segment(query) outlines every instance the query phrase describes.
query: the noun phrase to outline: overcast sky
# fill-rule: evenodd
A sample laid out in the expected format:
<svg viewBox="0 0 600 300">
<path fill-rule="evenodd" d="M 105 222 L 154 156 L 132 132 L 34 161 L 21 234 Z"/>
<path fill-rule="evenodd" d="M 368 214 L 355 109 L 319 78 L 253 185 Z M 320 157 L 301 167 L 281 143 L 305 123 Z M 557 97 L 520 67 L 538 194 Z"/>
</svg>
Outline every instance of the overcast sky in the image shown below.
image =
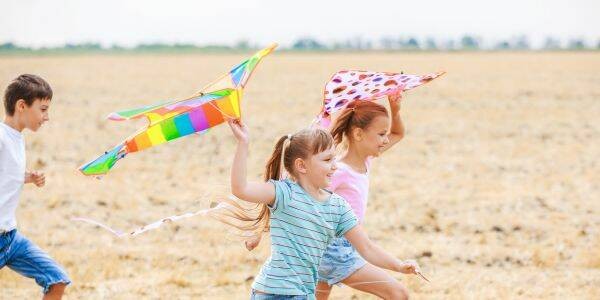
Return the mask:
<svg viewBox="0 0 600 300">
<path fill-rule="evenodd" d="M 27 46 L 58 46 L 64 43 L 99 42 L 106 46 L 117 44 L 127 46 L 152 42 L 206 44 L 210 43 L 231 44 L 244 39 L 253 43 L 266 44 L 273 41 L 288 45 L 297 38 L 310 36 L 325 42 L 357 37 L 365 39 L 378 40 L 383 37 L 402 37 L 415 36 L 419 38 L 433 37 L 440 40 L 460 37 L 465 34 L 473 34 L 489 41 L 509 38 L 523 34 L 538 42 L 551 35 L 560 39 L 581 38 L 594 45 L 600 40 L 600 0 L 506 0 L 498 1 L 436 0 L 412 1 L 390 0 L 386 1 L 352 0 L 339 1 L 313 0 L 288 1 L 282 0 L 217 0 L 211 1 L 195 0 L 145 1 L 109 0 L 95 1 L 55 0 L 51 1 L 33 0 L 0 0 L 0 43 L 13 42 Z"/>
</svg>

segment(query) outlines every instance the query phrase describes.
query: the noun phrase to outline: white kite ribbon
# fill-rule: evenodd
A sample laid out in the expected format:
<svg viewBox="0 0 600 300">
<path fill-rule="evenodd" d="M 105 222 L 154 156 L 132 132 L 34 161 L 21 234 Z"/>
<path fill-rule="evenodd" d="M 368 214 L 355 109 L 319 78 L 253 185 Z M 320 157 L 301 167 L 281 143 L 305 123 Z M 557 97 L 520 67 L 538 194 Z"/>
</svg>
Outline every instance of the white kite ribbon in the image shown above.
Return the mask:
<svg viewBox="0 0 600 300">
<path fill-rule="evenodd" d="M 74 221 L 79 221 L 87 223 L 98 226 L 110 232 L 116 236 L 120 238 L 128 236 L 136 236 L 147 231 L 153 230 L 158 228 L 166 223 L 170 223 L 174 222 L 199 215 L 205 215 L 223 208 L 232 207 L 226 203 L 218 203 L 216 206 L 208 209 L 205 209 L 194 212 L 190 212 L 179 215 L 175 215 L 163 218 L 152 223 L 142 226 L 131 231 L 127 233 L 120 230 L 116 230 L 108 226 L 97 221 L 86 218 L 78 217 L 71 219 Z"/>
</svg>

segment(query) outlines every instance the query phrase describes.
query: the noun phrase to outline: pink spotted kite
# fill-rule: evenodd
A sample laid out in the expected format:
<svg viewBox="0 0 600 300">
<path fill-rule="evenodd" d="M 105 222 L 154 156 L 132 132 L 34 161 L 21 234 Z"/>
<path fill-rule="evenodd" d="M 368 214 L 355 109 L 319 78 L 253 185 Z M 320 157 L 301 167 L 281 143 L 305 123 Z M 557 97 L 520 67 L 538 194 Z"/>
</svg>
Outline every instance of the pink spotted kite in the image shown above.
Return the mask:
<svg viewBox="0 0 600 300">
<path fill-rule="evenodd" d="M 430 81 L 446 73 L 444 71 L 426 75 L 408 75 L 400 73 L 378 72 L 350 70 L 346 70 L 338 72 L 331 77 L 330 81 L 326 84 L 324 92 L 324 105 L 320 113 L 314 121 L 324 128 L 328 128 L 331 121 L 331 115 L 342 109 L 352 102 L 359 100 L 375 100 L 384 96 L 412 89 Z"/>
</svg>

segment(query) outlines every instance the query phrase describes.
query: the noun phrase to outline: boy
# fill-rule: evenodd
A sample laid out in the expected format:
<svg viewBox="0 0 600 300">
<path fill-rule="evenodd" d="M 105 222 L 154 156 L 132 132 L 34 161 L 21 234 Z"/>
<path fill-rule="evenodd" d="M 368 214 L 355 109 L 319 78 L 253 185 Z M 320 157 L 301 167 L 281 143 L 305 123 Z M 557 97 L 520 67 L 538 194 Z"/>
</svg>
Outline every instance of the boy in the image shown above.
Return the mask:
<svg viewBox="0 0 600 300">
<path fill-rule="evenodd" d="M 65 288 L 70 281 L 65 271 L 41 249 L 17 232 L 15 213 L 18 203 L 19 194 L 24 184 L 32 183 L 39 187 L 45 186 L 45 178 L 43 173 L 26 171 L 25 145 L 21 131 L 26 128 L 34 132 L 38 130 L 44 122 L 49 121 L 48 112 L 52 95 L 52 91 L 48 83 L 39 76 L 25 74 L 18 77 L 7 87 L 4 98 L 5 116 L 4 122 L 0 122 L 0 269 L 6 266 L 24 276 L 32 278 L 43 288 L 44 294 L 43 299 L 61 299 Z"/>
</svg>

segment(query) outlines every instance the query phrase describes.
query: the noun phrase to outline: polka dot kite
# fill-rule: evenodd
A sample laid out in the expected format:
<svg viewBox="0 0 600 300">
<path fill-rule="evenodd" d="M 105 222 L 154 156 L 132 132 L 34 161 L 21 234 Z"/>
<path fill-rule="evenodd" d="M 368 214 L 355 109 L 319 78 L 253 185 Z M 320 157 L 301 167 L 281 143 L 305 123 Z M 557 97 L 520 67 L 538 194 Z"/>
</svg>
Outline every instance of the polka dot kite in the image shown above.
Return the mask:
<svg viewBox="0 0 600 300">
<path fill-rule="evenodd" d="M 331 115 L 342 109 L 352 101 L 361 100 L 374 100 L 387 95 L 412 89 L 430 81 L 446 73 L 444 71 L 426 75 L 406 75 L 402 73 L 376 72 L 368 71 L 345 70 L 338 72 L 331 77 L 330 81 L 326 84 L 324 94 L 324 105 L 321 112 L 317 117 L 315 121 L 325 128 L 329 126 Z"/>
</svg>

